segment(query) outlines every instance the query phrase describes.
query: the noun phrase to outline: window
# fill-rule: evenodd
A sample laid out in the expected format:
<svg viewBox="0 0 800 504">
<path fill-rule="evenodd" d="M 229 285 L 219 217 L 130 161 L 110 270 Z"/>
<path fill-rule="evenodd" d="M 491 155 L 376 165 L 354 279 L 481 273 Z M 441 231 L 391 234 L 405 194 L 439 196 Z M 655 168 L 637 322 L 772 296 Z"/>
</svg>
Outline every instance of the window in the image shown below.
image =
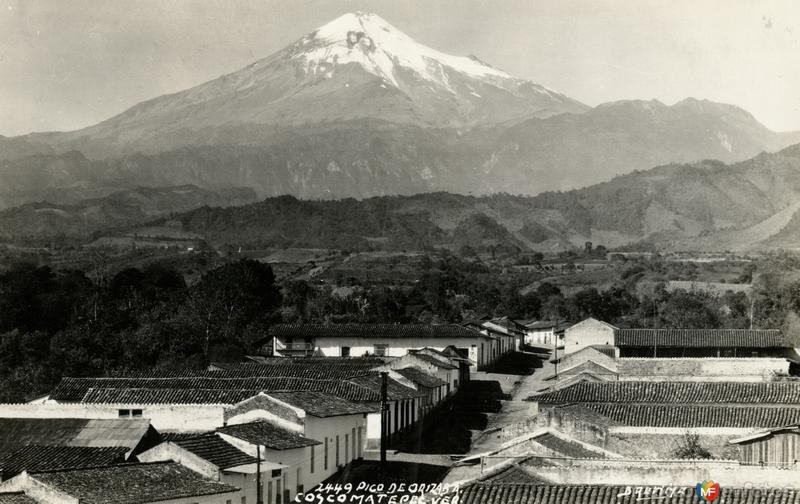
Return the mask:
<svg viewBox="0 0 800 504">
<path fill-rule="evenodd" d="M 348 346 L 344 346 L 342 347 L 341 348 L 341 356 L 344 357 L 349 357 L 351 348 Z"/>
<path fill-rule="evenodd" d="M 232 500 L 231 499 L 227 499 L 229 500 L 226 500 L 226 504 L 232 504 Z"/>
<path fill-rule="evenodd" d="M 315 446 L 310 446 L 310 453 L 311 451 L 310 460 L 310 473 L 314 474 L 315 468 Z"/>
<path fill-rule="evenodd" d="M 126 409 L 120 409 L 119 411 L 118 409 L 118 414 L 119 418 L 123 418 L 130 417 L 130 410 Z"/>
<path fill-rule="evenodd" d="M 340 456 L 339 439 L 339 435 L 336 435 L 335 457 L 335 459 L 337 468 L 340 464 Z"/>
<path fill-rule="evenodd" d="M 247 500 L 246 496 L 242 496 L 241 499 L 241 504 L 247 504 Z"/>
<path fill-rule="evenodd" d="M 271 477 L 273 478 L 280 477 L 281 475 L 281 469 L 273 469 L 271 472 Z"/>
<path fill-rule="evenodd" d="M 374 355 L 377 356 L 385 356 L 387 355 L 388 345 L 386 344 L 375 344 L 374 347 Z"/>
<path fill-rule="evenodd" d="M 279 478 L 276 482 L 276 504 L 281 504 L 282 502 L 281 481 Z"/>
<path fill-rule="evenodd" d="M 325 437 L 324 442 L 324 457 L 323 466 L 325 471 L 329 470 L 328 469 L 328 439 L 329 438 Z"/>
<path fill-rule="evenodd" d="M 139 409 L 135 409 L 131 410 L 131 416 L 134 417 L 142 417 L 143 413 L 143 410 Z"/>
<path fill-rule="evenodd" d="M 349 458 L 349 434 L 345 433 L 344 445 L 345 451 L 344 460 L 345 464 L 348 462 Z"/>
</svg>

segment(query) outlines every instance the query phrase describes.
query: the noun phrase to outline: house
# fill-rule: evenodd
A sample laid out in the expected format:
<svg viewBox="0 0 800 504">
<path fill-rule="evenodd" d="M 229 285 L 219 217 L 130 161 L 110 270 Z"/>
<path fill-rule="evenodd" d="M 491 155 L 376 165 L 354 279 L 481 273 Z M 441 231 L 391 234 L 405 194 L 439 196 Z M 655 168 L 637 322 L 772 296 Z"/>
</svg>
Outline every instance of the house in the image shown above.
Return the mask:
<svg viewBox="0 0 800 504">
<path fill-rule="evenodd" d="M 549 320 L 534 320 L 522 322 L 524 327 L 524 343 L 530 346 L 542 347 L 551 350 L 557 347 L 562 347 L 564 343 L 564 332 L 571 324 L 564 322 L 557 322 Z"/>
<path fill-rule="evenodd" d="M 244 503 L 238 488 L 209 479 L 173 461 L 147 464 L 129 464 L 101 467 L 69 469 L 31 473 L 26 471 L 0 484 L 0 494 L 21 493 L 39 504 L 106 504 L 110 502 L 117 504 L 143 504 L 167 502 L 171 504 L 217 504 L 231 502 Z"/>
<path fill-rule="evenodd" d="M 514 350 L 516 338 L 518 337 L 505 328 L 486 320 L 473 320 L 464 322 L 464 326 L 483 335 L 491 340 L 485 343 L 485 348 L 482 344 L 480 353 L 484 358 L 484 362 L 477 366 L 476 370 L 483 370 L 498 360 L 504 355 Z M 467 356 L 472 359 L 472 353 Z"/>
<path fill-rule="evenodd" d="M 779 330 L 753 329 L 622 329 L 592 318 L 589 318 L 568 328 L 565 332 L 565 353 L 572 353 L 588 346 L 615 346 L 619 348 L 621 357 L 645 357 L 649 358 L 686 357 L 745 358 L 783 358 L 794 359 L 797 355 L 794 342 Z"/>
<path fill-rule="evenodd" d="M 406 367 L 390 371 L 390 377 L 396 375 L 399 382 L 404 384 L 424 393 L 420 406 L 420 417 L 422 418 L 443 401 L 448 395 L 450 385 L 445 381 L 426 373 L 422 369 L 415 367 Z"/>
<path fill-rule="evenodd" d="M 462 366 L 468 377 L 469 369 L 469 363 L 464 363 L 462 359 L 453 358 L 437 350 L 425 348 L 425 349 L 414 350 L 403 356 L 389 360 L 382 366 L 376 369 L 385 370 L 406 368 L 411 367 L 419 369 L 427 374 L 445 382 L 447 386 L 443 395 L 436 400 L 437 403 L 457 391 L 459 384 L 463 383 Z"/>
<path fill-rule="evenodd" d="M 615 332 L 617 328 L 605 322 L 592 318 L 588 318 L 578 323 L 571 326 L 565 330 L 564 343 L 564 353 L 567 354 L 576 352 L 584 348 L 594 346 L 606 346 L 615 344 Z"/>
<path fill-rule="evenodd" d="M 525 334 L 525 326 L 519 322 L 512 319 L 506 316 L 489 319 L 482 322 L 482 327 L 489 329 L 499 334 L 503 335 L 501 351 L 504 354 L 510 351 L 518 351 L 524 342 Z"/>
<path fill-rule="evenodd" d="M 729 443 L 739 448 L 738 460 L 743 464 L 752 465 L 762 465 L 797 468 L 800 463 L 800 424 L 794 424 L 763 430 L 755 433 L 729 440 Z"/>
<path fill-rule="evenodd" d="M 742 357 L 755 358 L 778 357 L 790 357 L 794 355 L 794 344 L 778 330 L 750 329 L 616 329 L 614 342 L 620 349 L 621 357 Z"/>
<path fill-rule="evenodd" d="M 502 355 L 500 351 L 501 346 L 512 346 L 513 337 L 497 335 L 484 328 L 483 332 L 458 325 L 450 324 L 296 324 L 278 324 L 270 327 L 270 336 L 273 340 L 275 356 L 294 356 L 299 351 L 324 356 L 338 356 L 342 357 L 370 355 L 380 357 L 401 357 L 412 350 L 428 347 L 441 350 L 451 345 L 472 361 L 479 370 L 491 364 Z"/>
</svg>

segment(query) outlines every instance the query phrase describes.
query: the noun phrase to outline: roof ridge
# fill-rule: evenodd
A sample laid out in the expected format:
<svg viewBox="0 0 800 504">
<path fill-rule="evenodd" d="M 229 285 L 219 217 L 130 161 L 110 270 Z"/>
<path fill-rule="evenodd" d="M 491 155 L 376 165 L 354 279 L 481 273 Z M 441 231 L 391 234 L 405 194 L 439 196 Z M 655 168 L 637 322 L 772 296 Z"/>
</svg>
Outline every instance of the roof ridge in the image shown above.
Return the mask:
<svg viewBox="0 0 800 504">
<path fill-rule="evenodd" d="M 173 464 L 171 465 L 181 466 L 181 464 L 171 460 L 164 461 L 136 462 L 128 462 L 110 465 L 101 465 L 72 468 L 63 468 L 44 470 L 40 470 L 33 472 L 28 473 L 30 474 L 38 474 L 53 473 L 72 472 L 99 469 L 124 468 L 136 466 L 165 465 Z"/>
</svg>

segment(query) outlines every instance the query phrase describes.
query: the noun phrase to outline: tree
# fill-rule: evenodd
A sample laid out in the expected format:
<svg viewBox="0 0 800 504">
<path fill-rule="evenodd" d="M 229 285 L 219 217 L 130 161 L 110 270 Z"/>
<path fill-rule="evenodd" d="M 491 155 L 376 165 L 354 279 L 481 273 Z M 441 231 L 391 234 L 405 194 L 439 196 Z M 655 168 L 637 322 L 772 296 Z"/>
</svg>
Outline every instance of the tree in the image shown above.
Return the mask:
<svg viewBox="0 0 800 504">
<path fill-rule="evenodd" d="M 702 446 L 699 434 L 688 432 L 684 434 L 684 435 L 680 443 L 674 451 L 674 457 L 681 459 L 710 459 L 714 457 L 709 450 Z"/>
</svg>

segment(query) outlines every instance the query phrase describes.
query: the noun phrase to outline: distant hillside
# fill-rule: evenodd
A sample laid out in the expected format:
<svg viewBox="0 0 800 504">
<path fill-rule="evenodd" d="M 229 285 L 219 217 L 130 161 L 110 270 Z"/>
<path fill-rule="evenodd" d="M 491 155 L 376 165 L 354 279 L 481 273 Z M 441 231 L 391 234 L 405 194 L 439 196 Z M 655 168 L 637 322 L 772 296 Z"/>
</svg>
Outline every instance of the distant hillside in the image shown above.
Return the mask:
<svg viewBox="0 0 800 504">
<path fill-rule="evenodd" d="M 613 248 L 645 242 L 667 249 L 736 250 L 800 246 L 800 144 L 774 154 L 762 154 L 743 162 L 728 165 L 718 161 L 668 165 L 624 175 L 583 189 L 564 192 L 546 192 L 534 197 L 499 194 L 488 196 L 467 196 L 441 192 L 402 196 L 383 196 L 364 199 L 302 200 L 287 195 L 237 207 L 255 197 L 252 191 L 205 191 L 195 187 L 125 191 L 68 205 L 30 204 L 0 212 L 0 234 L 7 237 L 31 234 L 68 233 L 88 239 L 92 231 L 115 229 L 116 234 L 140 225 L 161 226 L 202 237 L 213 245 L 252 248 L 329 248 L 334 249 L 408 251 L 443 247 L 462 252 L 556 251 L 584 246 L 587 241 Z M 182 212 L 160 220 L 153 216 Z"/>
<path fill-rule="evenodd" d="M 498 247 L 548 251 L 582 246 L 587 241 L 615 247 L 646 241 L 672 249 L 749 249 L 779 246 L 800 246 L 800 216 L 796 213 L 800 199 L 800 144 L 774 154 L 762 154 L 744 162 L 728 165 L 713 160 L 691 165 L 670 165 L 617 177 L 610 181 L 576 191 L 544 193 L 534 197 L 500 195 L 477 197 L 438 193 L 401 197 L 379 197 L 363 200 L 303 201 L 290 197 L 273 198 L 243 207 L 221 209 L 201 208 L 176 217 L 185 230 L 206 237 L 211 243 L 261 247 L 305 247 L 363 249 L 418 250 L 433 247 L 447 247 L 457 250 L 465 246 L 482 251 Z"/>
<path fill-rule="evenodd" d="M 119 191 L 100 198 L 87 199 L 71 204 L 62 204 L 47 202 L 30 203 L 0 212 L 0 240 L 47 239 L 57 237 L 65 237 L 86 240 L 96 231 L 140 225 L 159 216 L 190 210 L 205 205 L 224 206 L 251 202 L 256 199 L 253 191 L 245 188 L 210 191 L 191 186 L 180 186 L 163 188 L 138 188 L 133 190 Z"/>
</svg>

